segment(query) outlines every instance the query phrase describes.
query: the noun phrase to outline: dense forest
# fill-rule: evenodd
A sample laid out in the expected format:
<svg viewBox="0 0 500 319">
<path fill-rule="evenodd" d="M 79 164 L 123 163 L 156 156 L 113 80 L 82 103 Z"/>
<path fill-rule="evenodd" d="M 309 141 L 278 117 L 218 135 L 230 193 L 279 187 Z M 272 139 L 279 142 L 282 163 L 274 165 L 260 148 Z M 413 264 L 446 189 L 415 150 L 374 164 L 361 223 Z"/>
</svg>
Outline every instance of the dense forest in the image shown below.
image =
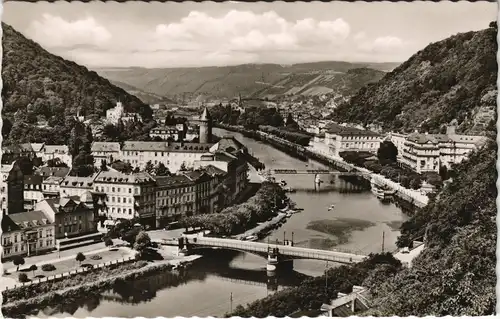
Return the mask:
<svg viewBox="0 0 500 319">
<path fill-rule="evenodd" d="M 372 287 L 376 306 L 376 315 L 389 316 L 422 316 L 426 315 L 441 316 L 476 316 L 493 314 L 496 303 L 495 289 L 496 285 L 496 276 L 495 272 L 497 232 L 496 222 L 497 172 L 496 168 L 497 144 L 492 140 L 485 148 L 472 155 L 469 160 L 458 166 L 452 183 L 447 186 L 428 205 L 400 227 L 402 234 L 397 242 L 400 247 L 408 245 L 409 241 L 426 236 L 426 249 L 416 259 L 412 268 L 404 270 L 394 277 L 379 279 Z"/>
<path fill-rule="evenodd" d="M 481 107 L 494 111 L 496 103 L 496 93 L 497 65 L 496 61 L 497 47 L 496 35 L 497 31 L 496 24 L 492 23 L 489 28 L 481 31 L 462 33 L 429 45 L 377 82 L 365 86 L 347 102 L 340 105 L 333 115 L 333 119 L 344 122 L 353 122 L 362 124 L 379 123 L 389 130 L 412 131 L 418 128 L 422 130 L 436 133 L 444 129 L 443 125 L 456 120 L 459 125 L 458 130 L 466 132 L 471 131 L 475 124 L 472 120 Z"/>
<path fill-rule="evenodd" d="M 49 53 L 36 43 L 26 38 L 7 24 L 2 23 L 3 31 L 3 56 L 2 67 L 3 86 L 2 90 L 3 104 L 2 116 L 3 122 L 2 133 L 7 142 L 42 142 L 67 144 L 70 128 L 65 125 L 68 118 L 74 116 L 79 109 L 81 114 L 92 118 L 97 118 L 104 115 L 106 110 L 115 106 L 116 101 L 120 101 L 124 104 L 126 111 L 132 111 L 140 113 L 146 120 L 152 117 L 152 109 L 134 96 L 115 86 L 105 79 L 84 67 Z M 36 124 L 46 123 L 45 128 Z"/>
</svg>

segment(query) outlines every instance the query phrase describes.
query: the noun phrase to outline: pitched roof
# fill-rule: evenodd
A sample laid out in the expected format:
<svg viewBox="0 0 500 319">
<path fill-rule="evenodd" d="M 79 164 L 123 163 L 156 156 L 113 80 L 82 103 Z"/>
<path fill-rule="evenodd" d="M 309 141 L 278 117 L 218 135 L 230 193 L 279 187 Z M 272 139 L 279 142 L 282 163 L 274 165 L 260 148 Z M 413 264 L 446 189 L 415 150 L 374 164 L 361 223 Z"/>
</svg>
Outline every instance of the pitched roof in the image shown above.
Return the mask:
<svg viewBox="0 0 500 319">
<path fill-rule="evenodd" d="M 146 172 L 141 172 L 137 173 L 127 174 L 116 171 L 101 171 L 96 177 L 94 181 L 96 183 L 100 182 L 101 183 L 109 183 L 132 184 L 138 184 L 150 182 L 154 182 L 155 180 L 151 175 Z"/>
<path fill-rule="evenodd" d="M 91 148 L 91 152 L 119 152 L 120 150 L 120 143 L 116 142 L 93 142 Z"/>
<path fill-rule="evenodd" d="M 186 176 L 184 175 L 173 175 L 171 176 L 157 176 L 156 178 L 156 182 L 158 187 L 180 187 L 178 186 L 193 184 L 193 181 Z"/>
<path fill-rule="evenodd" d="M 245 146 L 234 137 L 232 136 L 225 136 L 220 139 L 220 141 L 215 144 L 211 149 L 212 151 L 216 150 L 225 151 L 229 153 L 233 153 L 245 148 Z"/>
<path fill-rule="evenodd" d="M 70 168 L 66 167 L 53 167 L 43 166 L 45 167 L 41 167 L 36 170 L 35 174 L 45 176 L 43 177 L 52 176 L 64 177 L 70 172 Z"/>
<path fill-rule="evenodd" d="M 342 136 L 371 136 L 375 137 L 380 135 L 372 131 L 366 130 L 362 130 L 357 128 L 344 126 L 340 125 L 336 123 L 330 123 L 326 126 L 325 131 L 331 134 L 334 134 Z"/>
<path fill-rule="evenodd" d="M 209 152 L 210 148 L 214 144 L 210 143 L 184 143 L 154 142 L 132 141 L 125 141 L 122 150 L 125 151 L 138 151 L 161 152 L 170 152 L 193 153 L 202 153 Z"/>
<path fill-rule="evenodd" d="M 16 225 L 17 229 L 11 229 L 11 231 L 14 230 L 30 228 L 51 224 L 51 223 L 47 215 L 42 211 L 30 211 L 7 215 L 2 218 L 3 219 L 10 219 L 11 223 L 7 220 L 5 224 L 7 227 L 10 226 Z M 4 224 L 2 219 L 2 231 L 9 231 L 3 229 Z"/>
<path fill-rule="evenodd" d="M 94 175 L 88 177 L 70 176 L 69 175 L 64 178 L 61 182 L 61 187 L 67 187 L 86 188 L 90 188 L 93 186 L 93 182 L 97 175 L 98 174 L 94 174 Z"/>
<path fill-rule="evenodd" d="M 206 171 L 209 175 L 225 175 L 226 173 L 225 171 L 218 168 L 212 165 L 208 165 L 202 168 L 202 169 Z"/>
<path fill-rule="evenodd" d="M 69 153 L 69 149 L 68 146 L 64 145 L 45 145 L 43 148 L 44 153 L 52 154 L 53 153 L 60 153 L 67 154 Z"/>
<path fill-rule="evenodd" d="M 50 176 L 42 182 L 45 184 L 60 184 L 63 180 L 64 178 L 60 176 Z"/>
<path fill-rule="evenodd" d="M 205 107 L 202 114 L 199 119 L 201 121 L 210 121 L 212 119 L 210 114 L 207 108 L 208 107 Z"/>
</svg>

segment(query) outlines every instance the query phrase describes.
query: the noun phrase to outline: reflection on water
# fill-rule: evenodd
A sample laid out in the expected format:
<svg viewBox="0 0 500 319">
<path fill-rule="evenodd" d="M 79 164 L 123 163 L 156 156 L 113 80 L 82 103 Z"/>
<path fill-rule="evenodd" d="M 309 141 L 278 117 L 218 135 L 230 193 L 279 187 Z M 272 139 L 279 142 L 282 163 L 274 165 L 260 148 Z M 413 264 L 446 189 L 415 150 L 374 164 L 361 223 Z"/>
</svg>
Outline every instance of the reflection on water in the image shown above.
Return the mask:
<svg viewBox="0 0 500 319">
<path fill-rule="evenodd" d="M 79 318 L 90 316 L 97 317 L 109 316 L 132 317 L 139 316 L 150 317 L 163 316 L 167 317 L 180 316 L 207 316 L 212 315 L 221 316 L 230 310 L 231 302 L 229 293 L 233 293 L 233 305 L 244 304 L 273 293 L 286 287 L 295 286 L 308 277 L 295 271 L 281 273 L 272 279 L 268 277 L 265 268 L 266 262 L 263 258 L 236 252 L 220 250 L 207 250 L 202 252 L 203 258 L 185 270 L 161 273 L 129 282 L 119 281 L 111 289 L 92 295 L 87 295 L 75 300 L 65 300 L 59 305 L 46 308 L 39 312 L 32 314 L 38 317 L 46 317 L 51 316 L 60 317 L 71 316 Z M 234 268 L 232 264 L 239 264 L 243 258 L 247 260 L 250 267 L 244 268 Z"/>
</svg>

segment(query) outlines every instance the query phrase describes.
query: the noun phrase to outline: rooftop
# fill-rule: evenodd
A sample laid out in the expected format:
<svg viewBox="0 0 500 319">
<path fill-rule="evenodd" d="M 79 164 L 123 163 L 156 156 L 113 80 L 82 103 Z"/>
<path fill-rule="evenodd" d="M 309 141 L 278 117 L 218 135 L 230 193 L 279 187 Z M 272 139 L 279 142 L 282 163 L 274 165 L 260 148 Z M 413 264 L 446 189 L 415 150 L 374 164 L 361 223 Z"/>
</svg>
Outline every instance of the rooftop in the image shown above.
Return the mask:
<svg viewBox="0 0 500 319">
<path fill-rule="evenodd" d="M 53 176 L 64 177 L 70 172 L 70 168 L 66 167 L 51 167 L 45 166 L 37 169 L 35 173 L 36 175 L 40 175 L 45 177 L 49 176 Z"/>
<path fill-rule="evenodd" d="M 63 180 L 65 178 L 58 176 L 50 176 L 42 182 L 45 184 L 60 184 Z"/>
<path fill-rule="evenodd" d="M 68 146 L 64 145 L 46 145 L 43 147 L 43 151 L 46 153 L 65 153 L 65 154 L 69 153 L 69 149 Z"/>
<path fill-rule="evenodd" d="M 119 152 L 120 150 L 120 143 L 116 142 L 93 142 L 91 148 L 91 152 Z"/>
<path fill-rule="evenodd" d="M 88 188 L 93 186 L 93 182 L 97 174 L 94 174 L 94 175 L 87 177 L 69 176 L 69 175 L 64 178 L 61 183 L 61 187 L 73 187 Z"/>
<path fill-rule="evenodd" d="M 138 151 L 161 152 L 173 152 L 196 153 L 202 153 L 209 152 L 210 148 L 214 144 L 208 143 L 195 143 L 157 142 L 130 141 L 129 141 L 125 141 L 122 150 L 125 151 Z"/>
<path fill-rule="evenodd" d="M 179 175 L 165 176 L 157 176 L 156 178 L 156 182 L 158 186 L 159 187 L 177 187 L 177 186 L 193 184 L 193 181 L 188 178 L 187 176 L 180 174 Z"/>
<path fill-rule="evenodd" d="M 34 152 L 40 152 L 44 146 L 46 144 L 42 143 L 31 143 L 32 148 Z"/>
<path fill-rule="evenodd" d="M 154 182 L 155 180 L 151 175 L 145 172 L 134 173 L 130 174 L 126 174 L 116 171 L 101 171 L 97 176 L 94 181 L 95 183 L 99 182 L 102 183 L 110 183 L 133 184 L 138 184 L 150 182 Z"/>
<path fill-rule="evenodd" d="M 380 135 L 372 131 L 366 130 L 362 130 L 357 128 L 345 126 L 342 126 L 338 124 L 334 123 L 331 123 L 326 126 L 326 132 L 342 136 L 371 136 L 376 137 Z"/>
<path fill-rule="evenodd" d="M 3 232 L 19 230 L 23 229 L 27 229 L 45 225 L 51 224 L 48 217 L 44 212 L 40 211 L 27 211 L 29 212 L 24 212 L 13 214 L 3 216 L 2 221 L 2 230 Z"/>
</svg>

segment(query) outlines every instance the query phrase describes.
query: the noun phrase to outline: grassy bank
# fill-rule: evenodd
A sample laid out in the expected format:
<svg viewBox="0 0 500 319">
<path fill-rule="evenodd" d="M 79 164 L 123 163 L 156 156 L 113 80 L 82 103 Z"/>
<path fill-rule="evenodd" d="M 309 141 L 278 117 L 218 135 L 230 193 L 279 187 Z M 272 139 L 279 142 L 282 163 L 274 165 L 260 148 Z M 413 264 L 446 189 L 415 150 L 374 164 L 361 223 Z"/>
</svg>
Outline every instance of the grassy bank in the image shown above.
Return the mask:
<svg viewBox="0 0 500 319">
<path fill-rule="evenodd" d="M 2 312 L 4 316 L 11 317 L 18 317 L 22 314 L 29 314 L 49 306 L 63 302 L 67 303 L 74 301 L 83 296 L 94 296 L 118 283 L 125 281 L 129 281 L 160 271 L 166 271 L 172 269 L 172 266 L 166 263 L 156 264 L 149 263 L 145 261 L 137 261 L 129 264 L 113 265 L 87 273 L 77 274 L 71 277 L 67 277 L 57 281 L 44 282 L 22 287 L 2 292 L 3 300 Z"/>
</svg>

